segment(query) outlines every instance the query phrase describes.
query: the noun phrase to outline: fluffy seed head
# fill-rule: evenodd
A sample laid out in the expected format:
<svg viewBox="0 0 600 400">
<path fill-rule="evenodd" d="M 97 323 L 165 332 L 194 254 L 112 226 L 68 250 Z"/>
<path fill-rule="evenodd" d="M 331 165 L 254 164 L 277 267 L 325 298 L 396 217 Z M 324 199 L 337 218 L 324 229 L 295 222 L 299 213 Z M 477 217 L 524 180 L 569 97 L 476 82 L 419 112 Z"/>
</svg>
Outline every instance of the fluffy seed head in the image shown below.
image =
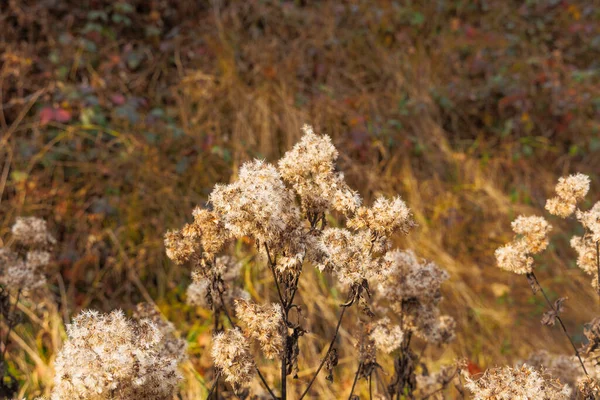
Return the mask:
<svg viewBox="0 0 600 400">
<path fill-rule="evenodd" d="M 236 391 L 249 385 L 254 375 L 254 362 L 250 353 L 248 342 L 240 330 L 236 328 L 223 332 L 217 333 L 213 339 L 213 344 L 211 352 L 214 364 L 224 375 L 226 381 L 231 383 Z"/>
<path fill-rule="evenodd" d="M 242 299 L 235 300 L 235 308 L 236 314 L 246 327 L 246 334 L 257 341 L 266 358 L 273 359 L 283 352 L 284 342 L 285 328 L 281 306 L 274 303 L 261 306 Z"/>
<path fill-rule="evenodd" d="M 42 219 L 34 217 L 18 217 L 12 228 L 13 239 L 18 243 L 24 246 L 32 248 L 46 247 L 55 244 L 56 242 L 55 238 L 49 233 L 46 222 Z"/>
<path fill-rule="evenodd" d="M 67 328 L 68 339 L 55 362 L 56 375 L 52 399 L 115 399 L 132 400 L 141 398 L 158 399 L 170 399 L 180 378 L 177 369 L 177 360 L 161 351 L 163 338 L 158 328 L 148 318 L 137 321 L 128 320 L 121 311 L 114 311 L 109 314 L 100 314 L 94 311 L 83 311 Z"/>
<path fill-rule="evenodd" d="M 389 318 L 384 317 L 374 324 L 370 331 L 370 337 L 373 341 L 376 347 L 383 352 L 389 354 L 401 346 L 404 334 L 400 326 L 392 324 Z"/>
<path fill-rule="evenodd" d="M 588 192 L 590 187 L 590 181 L 589 176 L 579 173 L 564 177 L 560 177 L 555 189 L 557 196 L 548 200 L 546 204 L 546 209 L 552 214 L 565 218 L 571 215 L 575 210 L 577 202 L 583 199 Z"/>
<path fill-rule="evenodd" d="M 210 196 L 210 201 L 224 222 L 226 228 L 230 230 L 235 237 L 251 236 L 262 243 L 272 244 L 280 241 L 284 233 L 296 227 L 299 223 L 299 211 L 295 204 L 293 193 L 287 189 L 283 183 L 276 168 L 269 164 L 259 160 L 255 160 L 244 164 L 241 168 L 238 180 L 230 185 L 216 185 Z"/>
<path fill-rule="evenodd" d="M 406 233 L 414 226 L 414 222 L 411 211 L 400 197 L 396 197 L 393 199 L 388 199 L 379 196 L 371 207 L 360 206 L 353 218 L 348 221 L 348 227 L 355 229 L 367 229 L 384 236 L 388 236 L 396 232 Z"/>
<path fill-rule="evenodd" d="M 339 155 L 328 135 L 319 136 L 314 133 L 312 128 L 306 124 L 303 128 L 304 136 L 294 147 L 283 156 L 278 165 L 281 175 L 286 182 L 290 184 L 301 199 L 303 210 L 308 213 L 319 214 L 329 209 L 333 209 L 345 213 L 353 213 L 360 204 L 360 198 L 357 193 L 349 188 L 344 180 L 343 174 L 335 172 L 334 163 Z"/>
<path fill-rule="evenodd" d="M 466 382 L 465 386 L 474 396 L 474 400 L 495 399 L 534 399 L 557 400 L 569 400 L 572 392 L 568 385 L 564 385 L 551 377 L 526 365 L 524 365 L 519 368 L 514 368 L 506 367 L 487 370 L 479 379 L 475 380 L 468 376 L 465 376 Z"/>
</svg>

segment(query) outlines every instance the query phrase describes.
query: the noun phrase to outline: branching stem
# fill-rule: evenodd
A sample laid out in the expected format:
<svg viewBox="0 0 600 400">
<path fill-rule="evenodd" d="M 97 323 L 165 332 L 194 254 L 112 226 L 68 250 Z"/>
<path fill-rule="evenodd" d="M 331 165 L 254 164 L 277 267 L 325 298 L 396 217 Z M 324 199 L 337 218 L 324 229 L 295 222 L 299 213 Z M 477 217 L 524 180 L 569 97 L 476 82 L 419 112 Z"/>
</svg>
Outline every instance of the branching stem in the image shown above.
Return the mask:
<svg viewBox="0 0 600 400">
<path fill-rule="evenodd" d="M 549 308 L 553 311 L 556 316 L 556 318 L 559 322 L 562 329 L 565 335 L 569 341 L 577 357 L 586 376 L 588 376 L 588 373 L 583 362 L 579 352 L 576 347 L 571 338 L 561 318 L 558 314 L 558 312 L 547 296 L 545 292 L 534 273 L 533 271 L 528 274 L 532 277 L 543 296 Z"/>
</svg>

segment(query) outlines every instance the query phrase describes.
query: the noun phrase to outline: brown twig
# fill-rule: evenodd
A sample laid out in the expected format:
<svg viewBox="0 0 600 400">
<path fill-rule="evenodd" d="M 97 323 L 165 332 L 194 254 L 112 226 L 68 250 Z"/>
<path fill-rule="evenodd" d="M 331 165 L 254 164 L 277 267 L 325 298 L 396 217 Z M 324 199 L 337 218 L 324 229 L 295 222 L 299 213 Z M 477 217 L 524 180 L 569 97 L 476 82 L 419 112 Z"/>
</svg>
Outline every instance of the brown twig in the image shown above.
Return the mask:
<svg viewBox="0 0 600 400">
<path fill-rule="evenodd" d="M 333 337 L 330 343 L 327 351 L 315 373 L 312 378 L 307 387 L 298 400 L 302 400 L 306 396 L 317 377 L 320 371 L 324 365 L 334 345 L 337 338 L 342 321 L 344 314 L 346 310 L 353 302 L 349 302 L 341 306 L 342 308 Z"/>
<path fill-rule="evenodd" d="M 579 352 L 576 347 L 571 338 L 561 318 L 558 314 L 558 312 L 547 296 L 544 290 L 540 284 L 538 280 L 533 271 L 529 273 L 529 274 L 534 280 L 543 296 L 551 310 L 553 311 L 556 316 L 556 318 L 559 322 L 565 335 L 569 341 L 577 357 L 586 376 L 588 376 L 588 373 L 583 362 Z"/>
<path fill-rule="evenodd" d="M 358 380 L 359 375 L 361 371 L 363 364 L 364 363 L 360 362 L 357 369 L 354 379 L 352 387 L 349 395 L 348 400 L 352 400 L 353 394 L 356 384 Z"/>
</svg>

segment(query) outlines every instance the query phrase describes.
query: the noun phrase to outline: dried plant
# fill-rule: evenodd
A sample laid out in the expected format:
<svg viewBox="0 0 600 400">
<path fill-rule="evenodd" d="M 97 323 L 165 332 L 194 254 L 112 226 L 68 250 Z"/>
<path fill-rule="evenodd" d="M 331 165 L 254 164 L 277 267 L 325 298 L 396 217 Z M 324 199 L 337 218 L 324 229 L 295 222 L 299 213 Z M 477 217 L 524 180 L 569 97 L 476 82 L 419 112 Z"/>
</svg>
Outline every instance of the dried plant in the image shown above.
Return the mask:
<svg viewBox="0 0 600 400">
<path fill-rule="evenodd" d="M 177 370 L 178 363 L 182 358 L 182 345 L 169 339 L 165 347 L 164 333 L 170 334 L 170 326 L 162 322 L 155 323 L 157 316 L 151 312 L 151 319 L 144 317 L 138 320 L 126 318 L 121 311 L 114 311 L 109 314 L 101 314 L 95 311 L 85 311 L 75 317 L 67 329 L 68 339 L 59 353 L 55 363 L 55 386 L 52 393 L 52 400 L 67 399 L 89 399 L 93 400 L 110 399 L 171 399 L 178 383 L 181 378 Z M 139 312 L 145 315 L 149 312 L 142 307 Z"/>
<path fill-rule="evenodd" d="M 567 385 L 565 385 L 540 371 L 526 365 L 524 365 L 519 368 L 513 368 L 507 367 L 492 369 L 485 372 L 482 376 L 475 380 L 467 375 L 465 387 L 472 392 L 474 400 L 480 400 L 489 399 L 493 400 L 508 399 L 533 399 L 556 400 L 569 400 L 573 390 Z"/>
<path fill-rule="evenodd" d="M 598 385 L 600 353 L 597 349 L 600 342 L 600 319 L 596 318 L 586 328 L 584 332 L 589 342 L 579 351 L 573 342 L 561 317 L 565 309 L 566 297 L 561 297 L 551 302 L 538 280 L 534 271 L 534 260 L 532 255 L 540 253 L 549 245 L 548 234 L 552 228 L 544 218 L 535 216 L 531 217 L 519 216 L 511 225 L 516 235 L 512 242 L 497 249 L 495 253 L 498 265 L 502 269 L 518 274 L 525 274 L 534 294 L 541 293 L 549 309 L 540 320 L 543 325 L 554 326 L 557 322 L 574 350 L 575 357 L 552 356 L 542 350 L 530 358 L 529 363 L 545 368 L 549 372 L 578 388 L 580 396 L 586 399 L 595 399 L 598 395 Z M 555 188 L 556 196 L 546 201 L 546 208 L 551 214 L 564 218 L 574 215 L 585 229 L 584 236 L 573 236 L 570 242 L 578 255 L 577 264 L 588 275 L 594 275 L 592 286 L 598 290 L 598 280 L 600 276 L 600 201 L 586 212 L 578 208 L 578 203 L 584 199 L 590 189 L 590 180 L 588 176 L 580 173 L 560 178 Z M 496 388 L 497 384 L 484 381 L 482 386 L 470 381 L 469 386 L 476 393 L 493 393 L 490 388 Z M 490 374 L 507 380 L 506 371 L 502 373 L 495 372 Z M 563 398 L 558 395 L 543 392 L 540 396 L 549 396 L 546 398 Z M 519 372 L 533 374 L 529 367 L 523 366 Z M 573 371 L 575 362 L 578 366 L 578 372 Z"/>
<path fill-rule="evenodd" d="M 412 394 L 416 388 L 415 371 L 423 364 L 411 349 L 411 337 L 440 346 L 454 339 L 455 322 L 451 317 L 441 315 L 438 307 L 441 297 L 440 287 L 449 275 L 434 264 L 420 259 L 411 251 L 392 250 L 392 235 L 408 233 L 415 225 L 410 209 L 400 197 L 391 198 L 377 197 L 372 206 L 364 205 L 359 195 L 346 184 L 343 174 L 335 170 L 338 154 L 329 137 L 315 134 L 311 127 L 305 125 L 303 138 L 275 166 L 257 159 L 242 165 L 237 180 L 229 184 L 217 184 L 209 197 L 209 209 L 195 209 L 193 222 L 176 231 L 168 232 L 165 237 L 166 254 L 177 264 L 191 264 L 193 281 L 188 290 L 188 303 L 212 309 L 214 318 L 213 362 L 216 368 L 214 382 L 209 396 L 218 397 L 221 375 L 238 397 L 246 396 L 253 376 L 257 374 L 272 399 L 287 399 L 287 376 L 297 376 L 300 353 L 298 342 L 305 332 L 299 317 L 295 322 L 290 317 L 290 310 L 301 310 L 295 302 L 302 273 L 309 264 L 335 278 L 337 285 L 348 294 L 342 305 L 334 334 L 321 362 L 300 395 L 300 399 L 309 396 L 311 387 L 321 370 L 326 368 L 330 381 L 338 359 L 337 337 L 345 314 L 356 304 L 359 326 L 356 357 L 358 364 L 350 398 L 359 379 L 368 379 L 371 396 L 373 376 L 381 367 L 377 361 L 377 351 L 395 358 L 396 372 L 389 387 L 390 395 Z M 265 269 L 272 277 L 278 303 L 256 304 L 239 286 L 237 279 L 240 267 L 227 254 L 231 240 L 249 238 L 254 241 Z M 254 342 L 265 358 L 278 360 L 281 365 L 280 389 L 275 391 L 268 385 L 259 368 L 259 357 L 251 349 Z M 327 221 L 334 221 L 337 226 L 327 227 Z"/>
<path fill-rule="evenodd" d="M 52 247 L 55 243 L 55 238 L 48 232 L 46 221 L 33 217 L 18 217 L 11 230 L 12 236 L 12 246 L 0 247 L 0 314 L 2 330 L 0 336 L 2 347 L 0 354 L 0 374 L 3 378 L 0 384 L 0 397 L 11 398 L 18 390 L 18 383 L 15 377 L 9 372 L 6 360 L 7 351 L 9 347 L 10 334 L 21 321 L 21 316 L 17 311 L 18 302 L 24 297 L 33 297 L 38 301 L 47 294 L 46 277 L 50 263 Z"/>
</svg>

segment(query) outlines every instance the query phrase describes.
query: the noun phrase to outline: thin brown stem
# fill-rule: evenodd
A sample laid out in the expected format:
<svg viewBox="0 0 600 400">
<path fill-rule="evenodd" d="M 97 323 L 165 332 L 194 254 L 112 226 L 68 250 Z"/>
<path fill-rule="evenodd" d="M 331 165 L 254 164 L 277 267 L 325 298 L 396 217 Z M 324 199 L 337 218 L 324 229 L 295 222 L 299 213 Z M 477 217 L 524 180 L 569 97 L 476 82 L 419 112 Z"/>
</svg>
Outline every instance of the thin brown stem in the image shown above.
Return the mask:
<svg viewBox="0 0 600 400">
<path fill-rule="evenodd" d="M 20 288 L 17 293 L 16 299 L 14 305 L 12 313 L 9 314 L 8 328 L 6 336 L 4 343 L 4 348 L 2 352 L 1 359 L 4 360 L 8 346 L 10 334 L 13 329 L 15 325 L 16 319 L 14 314 L 15 314 L 22 290 L 21 288 Z"/>
<path fill-rule="evenodd" d="M 372 394 L 372 374 L 369 374 L 369 379 L 368 377 L 369 383 L 369 400 L 371 400 L 373 399 Z"/>
<path fill-rule="evenodd" d="M 327 351 L 315 373 L 312 378 L 307 387 L 300 397 L 299 400 L 303 399 L 306 396 L 317 377 L 320 371 L 324 365 L 334 345 L 337 338 L 342 321 L 344 314 L 346 310 L 349 306 L 342 306 L 342 310 L 340 314 L 334 334 L 334 335 L 330 343 Z"/>
<path fill-rule="evenodd" d="M 272 391 L 265 379 L 264 377 L 258 368 L 259 367 L 255 367 L 258 375 L 260 378 L 263 384 L 271 396 L 274 400 L 278 400 L 278 399 Z"/>
<path fill-rule="evenodd" d="M 207 400 L 211 398 L 212 394 L 216 392 L 217 389 L 220 376 L 220 371 L 216 374 L 215 380 L 207 396 Z"/>
<path fill-rule="evenodd" d="M 354 390 L 358 380 L 363 364 L 361 361 L 358 366 L 354 379 L 352 387 L 349 395 L 348 400 L 352 400 Z"/>
<path fill-rule="evenodd" d="M 586 376 L 588 376 L 588 373 L 583 362 L 579 352 L 576 347 L 571 338 L 561 318 L 558 314 L 558 312 L 547 296 L 544 290 L 540 284 L 537 278 L 533 272 L 531 272 L 530 275 L 534 280 L 547 303 L 550 308 L 555 314 L 565 335 L 569 341 L 577 357 Z"/>
<path fill-rule="evenodd" d="M 286 308 L 287 302 L 285 301 L 280 288 L 278 279 L 277 278 L 275 270 L 275 264 L 272 259 L 270 253 L 268 245 L 266 243 L 264 244 L 268 259 L 269 267 L 272 273 L 276 286 L 278 294 L 281 304 L 284 309 Z"/>
</svg>

